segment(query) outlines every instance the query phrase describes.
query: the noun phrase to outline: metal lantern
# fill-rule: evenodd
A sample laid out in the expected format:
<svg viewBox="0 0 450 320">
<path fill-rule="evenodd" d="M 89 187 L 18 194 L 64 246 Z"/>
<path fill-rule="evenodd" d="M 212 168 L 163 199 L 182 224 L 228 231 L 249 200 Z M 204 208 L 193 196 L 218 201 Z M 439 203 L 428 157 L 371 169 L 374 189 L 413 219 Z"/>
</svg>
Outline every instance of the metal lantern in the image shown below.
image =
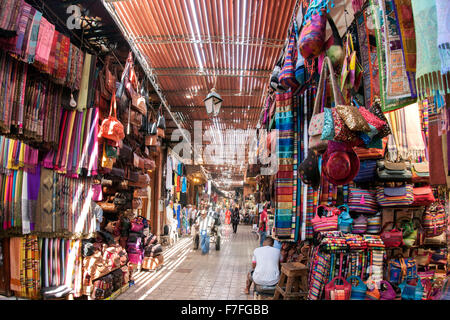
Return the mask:
<svg viewBox="0 0 450 320">
<path fill-rule="evenodd" d="M 206 98 L 204 100 L 206 108 L 207 114 L 212 114 L 216 117 L 218 115 L 223 101 L 221 97 L 215 90 L 215 88 L 213 88 Z"/>
</svg>

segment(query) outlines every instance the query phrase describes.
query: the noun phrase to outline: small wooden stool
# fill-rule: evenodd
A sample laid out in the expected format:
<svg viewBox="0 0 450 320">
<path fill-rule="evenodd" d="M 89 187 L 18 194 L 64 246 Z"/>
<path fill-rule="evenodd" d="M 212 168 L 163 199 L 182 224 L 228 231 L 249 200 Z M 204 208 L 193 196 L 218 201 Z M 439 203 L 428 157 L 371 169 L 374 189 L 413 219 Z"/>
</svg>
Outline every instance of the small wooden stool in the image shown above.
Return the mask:
<svg viewBox="0 0 450 320">
<path fill-rule="evenodd" d="M 291 263 L 283 263 L 281 266 L 281 276 L 274 295 L 273 300 L 279 300 L 281 295 L 285 300 L 296 300 L 305 299 L 307 295 L 308 290 L 307 285 L 307 267 L 303 264 L 299 262 L 293 262 Z"/>
</svg>

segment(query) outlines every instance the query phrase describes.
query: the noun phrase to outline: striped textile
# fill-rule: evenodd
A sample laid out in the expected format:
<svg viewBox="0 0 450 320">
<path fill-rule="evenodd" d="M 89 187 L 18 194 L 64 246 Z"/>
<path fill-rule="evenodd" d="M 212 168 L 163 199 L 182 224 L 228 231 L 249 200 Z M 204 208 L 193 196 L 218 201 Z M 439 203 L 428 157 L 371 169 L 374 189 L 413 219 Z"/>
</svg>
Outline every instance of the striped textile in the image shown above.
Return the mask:
<svg viewBox="0 0 450 320">
<path fill-rule="evenodd" d="M 350 212 L 357 212 L 369 214 L 376 214 L 378 211 L 378 206 L 375 194 L 375 191 L 358 188 L 354 187 L 350 187 L 350 192 L 348 204 Z"/>
<path fill-rule="evenodd" d="M 308 300 L 320 300 L 323 294 L 326 283 L 327 283 L 330 266 L 331 259 L 331 255 L 326 253 L 317 252 L 315 256 L 314 255 L 313 265 L 312 269 L 310 273 L 311 274 L 310 278 L 308 296 Z"/>
<path fill-rule="evenodd" d="M 392 188 L 386 188 L 379 186 L 378 185 L 376 195 L 378 204 L 383 207 L 394 206 L 408 206 L 412 204 L 414 199 L 413 190 L 413 185 L 409 184 L 407 184 L 405 188 L 405 193 L 404 195 L 394 196 L 387 196 L 385 192 L 387 190 L 385 189 L 390 189 Z"/>
<path fill-rule="evenodd" d="M 293 174 L 294 130 L 294 125 L 292 107 L 293 104 L 292 91 L 285 93 L 276 93 L 276 112 L 275 116 L 276 128 L 278 131 L 278 138 L 276 151 L 278 159 L 279 169 L 276 175 L 275 185 L 276 189 L 275 224 L 275 235 L 279 238 L 291 238 L 292 236 L 293 197 L 294 187 L 293 182 L 294 178 Z"/>
</svg>

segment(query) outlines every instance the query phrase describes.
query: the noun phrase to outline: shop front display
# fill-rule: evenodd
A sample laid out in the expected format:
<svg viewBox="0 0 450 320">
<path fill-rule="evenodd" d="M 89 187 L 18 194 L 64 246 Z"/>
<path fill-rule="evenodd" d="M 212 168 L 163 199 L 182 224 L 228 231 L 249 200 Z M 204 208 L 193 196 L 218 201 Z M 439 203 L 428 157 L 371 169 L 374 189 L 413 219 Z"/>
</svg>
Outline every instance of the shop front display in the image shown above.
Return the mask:
<svg viewBox="0 0 450 320">
<path fill-rule="evenodd" d="M 274 209 L 273 236 L 282 243 L 283 259 L 287 262 L 306 260 L 309 270 L 309 286 L 307 298 L 311 300 L 438 300 L 445 296 L 447 279 L 449 190 L 448 177 L 447 135 L 448 71 L 445 67 L 448 57 L 438 54 L 443 40 L 443 22 L 435 16 L 437 8 L 448 8 L 442 1 L 380 0 L 363 1 L 360 6 L 352 2 L 352 13 L 345 12 L 347 25 L 341 23 L 339 15 L 348 1 L 318 1 L 303 1 L 289 31 L 289 41 L 272 75 L 266 103 L 260 121 L 268 133 L 258 137 L 259 155 L 277 154 L 279 170 L 273 177 L 259 177 L 260 194 L 269 193 Z M 432 12 L 433 28 L 421 33 L 425 23 L 419 15 Z M 424 41 L 424 33 L 433 33 Z M 337 29 L 333 19 L 339 20 Z M 271 140 L 272 132 L 277 138 Z M 274 142 L 276 147 L 268 148 Z"/>
</svg>

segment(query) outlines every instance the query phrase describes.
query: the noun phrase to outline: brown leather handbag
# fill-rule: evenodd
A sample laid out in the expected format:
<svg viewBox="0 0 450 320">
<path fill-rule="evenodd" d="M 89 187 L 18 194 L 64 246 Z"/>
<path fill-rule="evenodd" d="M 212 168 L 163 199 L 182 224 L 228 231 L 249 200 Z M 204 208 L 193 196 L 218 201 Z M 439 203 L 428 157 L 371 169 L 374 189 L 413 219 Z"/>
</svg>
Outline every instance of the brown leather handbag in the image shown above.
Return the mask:
<svg viewBox="0 0 450 320">
<path fill-rule="evenodd" d="M 116 88 L 116 76 L 112 73 L 110 69 L 111 63 L 111 56 L 107 56 L 104 68 L 105 76 L 105 87 L 107 91 L 112 94 L 113 93 L 115 92 Z"/>
<path fill-rule="evenodd" d="M 148 146 L 158 146 L 159 141 L 158 140 L 158 136 L 154 135 L 148 135 L 150 136 L 145 136 L 145 145 Z"/>
<path fill-rule="evenodd" d="M 107 202 L 98 202 L 97 204 L 101 207 L 104 212 L 107 212 L 112 213 L 116 212 L 116 208 L 114 204 L 115 203 Z"/>
<path fill-rule="evenodd" d="M 147 170 L 154 170 L 156 167 L 155 161 L 150 159 L 144 159 L 144 169 Z"/>
<path fill-rule="evenodd" d="M 148 174 L 140 174 L 138 178 L 138 181 L 136 182 L 129 181 L 129 186 L 138 187 L 142 188 L 147 187 L 150 183 L 150 178 Z"/>
</svg>

